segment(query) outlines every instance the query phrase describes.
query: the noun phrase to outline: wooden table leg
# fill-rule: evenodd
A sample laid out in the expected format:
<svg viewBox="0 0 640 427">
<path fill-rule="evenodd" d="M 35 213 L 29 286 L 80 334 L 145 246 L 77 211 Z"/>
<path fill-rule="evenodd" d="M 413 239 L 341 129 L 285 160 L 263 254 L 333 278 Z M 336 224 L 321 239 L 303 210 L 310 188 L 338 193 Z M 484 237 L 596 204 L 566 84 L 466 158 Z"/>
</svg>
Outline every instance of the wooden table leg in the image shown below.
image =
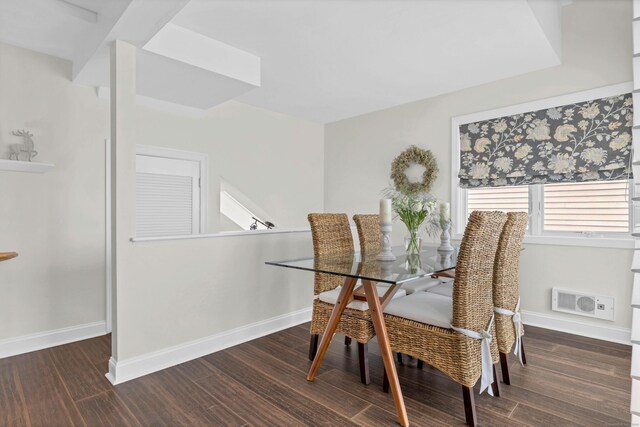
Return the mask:
<svg viewBox="0 0 640 427">
<path fill-rule="evenodd" d="M 395 285 L 390 286 L 386 293 L 384 294 L 382 298 L 380 298 L 380 312 L 383 312 L 385 307 L 386 307 L 393 298 L 393 297 L 401 287 L 401 285 L 393 284 Z"/>
<path fill-rule="evenodd" d="M 372 319 L 384 365 L 389 381 L 390 386 L 398 415 L 400 424 L 405 427 L 409 427 L 409 422 L 399 381 L 387 333 L 380 301 L 376 288 L 372 282 L 368 280 L 363 280 L 363 283 L 371 317 Z"/>
<path fill-rule="evenodd" d="M 339 323 L 341 315 L 351 299 L 354 287 L 357 280 L 354 278 L 347 277 L 337 299 L 322 337 L 319 347 L 307 377 L 308 382 L 313 380 L 318 370 Z"/>
</svg>

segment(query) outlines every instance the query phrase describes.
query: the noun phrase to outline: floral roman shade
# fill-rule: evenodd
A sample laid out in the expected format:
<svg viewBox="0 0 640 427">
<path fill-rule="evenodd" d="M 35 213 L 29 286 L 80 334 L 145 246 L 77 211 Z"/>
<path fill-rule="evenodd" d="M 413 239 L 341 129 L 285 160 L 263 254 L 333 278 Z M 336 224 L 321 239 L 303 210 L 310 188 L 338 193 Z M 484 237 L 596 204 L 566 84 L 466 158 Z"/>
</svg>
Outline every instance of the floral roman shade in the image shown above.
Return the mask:
<svg viewBox="0 0 640 427">
<path fill-rule="evenodd" d="M 460 126 L 460 167 L 459 178 L 461 187 L 486 187 L 557 182 L 573 182 L 624 179 L 631 176 L 632 98 L 631 93 L 590 101 L 466 124 Z"/>
</svg>

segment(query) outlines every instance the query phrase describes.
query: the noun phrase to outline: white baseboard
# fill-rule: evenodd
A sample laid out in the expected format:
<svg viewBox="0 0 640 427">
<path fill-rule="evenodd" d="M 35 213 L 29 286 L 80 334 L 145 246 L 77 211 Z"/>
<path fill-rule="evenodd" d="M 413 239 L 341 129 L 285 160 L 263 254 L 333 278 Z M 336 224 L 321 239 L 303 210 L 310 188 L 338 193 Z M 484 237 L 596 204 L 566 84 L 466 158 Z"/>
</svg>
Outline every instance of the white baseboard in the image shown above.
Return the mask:
<svg viewBox="0 0 640 427">
<path fill-rule="evenodd" d="M 104 335 L 107 333 L 105 320 L 81 325 L 49 331 L 12 338 L 8 339 L 0 340 L 0 358 L 8 357 L 56 346 Z"/>
<path fill-rule="evenodd" d="M 549 314 L 521 310 L 523 324 L 563 332 L 622 344 L 631 345 L 631 329 L 604 325 L 596 325 Z"/>
<path fill-rule="evenodd" d="M 312 307 L 304 309 L 229 330 L 207 337 L 132 358 L 119 361 L 111 358 L 109 362 L 109 372 L 105 375 L 111 383 L 115 385 L 182 363 L 279 331 L 311 320 Z"/>
</svg>

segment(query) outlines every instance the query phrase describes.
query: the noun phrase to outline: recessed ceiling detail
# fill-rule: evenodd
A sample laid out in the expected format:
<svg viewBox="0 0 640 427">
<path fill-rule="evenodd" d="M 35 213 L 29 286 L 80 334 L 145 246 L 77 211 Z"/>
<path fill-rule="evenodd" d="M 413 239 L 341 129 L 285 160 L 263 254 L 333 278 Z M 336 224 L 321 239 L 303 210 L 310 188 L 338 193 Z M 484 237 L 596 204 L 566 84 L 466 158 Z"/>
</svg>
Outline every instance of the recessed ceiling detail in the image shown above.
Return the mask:
<svg viewBox="0 0 640 427">
<path fill-rule="evenodd" d="M 73 81 L 100 87 L 109 87 L 109 46 L 116 38 L 138 46 L 138 93 L 145 97 L 204 110 L 230 99 L 323 123 L 335 121 L 557 65 L 560 61 L 562 7 L 567 0 L 459 0 L 453 1 L 295 0 L 1 0 L 0 5 L 0 41 L 58 56 L 73 61 Z"/>
<path fill-rule="evenodd" d="M 241 102 L 326 123 L 557 65 L 561 62 L 538 19 L 550 19 L 553 11 L 549 8 L 536 15 L 527 0 L 386 1 L 248 0 L 191 0 L 171 22 L 243 50 L 256 53 L 262 58 L 262 86 L 237 98 Z"/>
<path fill-rule="evenodd" d="M 260 86 L 260 58 L 254 55 L 218 41 L 169 22 L 144 45 L 143 49 L 197 67 L 256 86 Z"/>
</svg>

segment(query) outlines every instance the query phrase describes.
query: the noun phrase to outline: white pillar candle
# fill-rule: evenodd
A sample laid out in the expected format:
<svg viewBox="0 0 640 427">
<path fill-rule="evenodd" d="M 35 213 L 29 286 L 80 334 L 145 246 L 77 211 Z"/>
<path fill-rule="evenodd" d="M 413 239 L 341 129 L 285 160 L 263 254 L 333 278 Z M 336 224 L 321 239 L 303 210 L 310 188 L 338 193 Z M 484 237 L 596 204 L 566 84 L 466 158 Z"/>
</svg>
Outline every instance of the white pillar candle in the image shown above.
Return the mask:
<svg viewBox="0 0 640 427">
<path fill-rule="evenodd" d="M 381 224 L 391 224 L 392 222 L 391 207 L 391 199 L 381 199 L 380 202 L 380 207 L 379 220 Z"/>
<path fill-rule="evenodd" d="M 448 202 L 444 202 L 440 204 L 440 219 L 446 221 L 450 220 L 450 205 Z"/>
</svg>

